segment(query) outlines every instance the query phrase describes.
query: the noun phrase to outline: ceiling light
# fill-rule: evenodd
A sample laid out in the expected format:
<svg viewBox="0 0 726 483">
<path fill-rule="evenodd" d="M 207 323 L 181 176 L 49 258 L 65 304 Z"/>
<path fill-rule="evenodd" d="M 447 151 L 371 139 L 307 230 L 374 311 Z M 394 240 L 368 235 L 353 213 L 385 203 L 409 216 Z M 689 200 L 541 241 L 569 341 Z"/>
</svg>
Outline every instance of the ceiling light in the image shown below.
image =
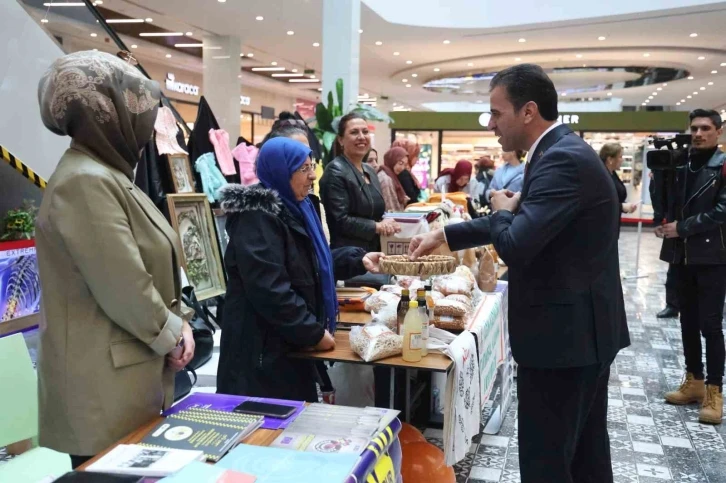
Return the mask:
<svg viewBox="0 0 726 483">
<path fill-rule="evenodd" d="M 407 83 L 408 81 L 408 79 L 402 79 L 402 82 Z"/>
<path fill-rule="evenodd" d="M 409 65 L 413 63 L 413 61 L 409 60 L 408 61 L 407 59 L 406 64 L 410 64 Z"/>
<path fill-rule="evenodd" d="M 472 62 L 468 63 L 467 64 L 468 67 L 473 67 L 474 65 L 474 63 L 470 63 Z"/>
<path fill-rule="evenodd" d="M 185 35 L 190 37 L 193 36 L 193 32 L 189 31 L 190 32 L 186 32 Z"/>
<path fill-rule="evenodd" d="M 178 43 L 180 44 L 175 44 L 174 47 L 179 48 L 188 48 L 203 47 L 203 43 Z"/>
<path fill-rule="evenodd" d="M 406 84 L 406 87 L 409 88 L 411 87 L 411 84 Z"/>
<path fill-rule="evenodd" d="M 692 97 L 693 96 L 689 95 L 688 94 L 687 99 L 692 99 Z"/>
<path fill-rule="evenodd" d="M 678 106 L 682 104 L 679 102 L 676 103 L 677 107 Z"/>
<path fill-rule="evenodd" d="M 90 36 L 95 38 L 96 36 L 97 38 L 97 33 L 91 33 Z"/>
<path fill-rule="evenodd" d="M 181 32 L 156 32 L 152 33 L 140 33 L 139 36 L 142 37 L 166 37 L 181 36 L 185 35 Z"/>
<path fill-rule="evenodd" d="M 649 57 L 650 55 L 650 53 L 644 53 L 643 56 L 645 57 Z"/>
<path fill-rule="evenodd" d="M 296 73 L 298 72 L 298 69 L 291 69 L 291 72 Z"/>
<path fill-rule="evenodd" d="M 698 91 L 694 91 L 693 94 L 693 95 L 697 95 L 698 93 Z"/>
<path fill-rule="evenodd" d="M 272 66 L 276 66 L 279 64 L 275 61 L 274 61 L 272 62 L 271 63 Z"/>
<path fill-rule="evenodd" d="M 94 5 L 102 5 L 103 3 L 103 1 L 101 0 L 96 0 L 94 3 Z"/>
<path fill-rule="evenodd" d="M 48 7 L 64 7 L 81 6 L 85 6 L 85 2 L 53 2 L 49 3 L 44 3 L 43 6 Z"/>
<path fill-rule="evenodd" d="M 106 23 L 111 24 L 121 24 L 140 23 L 144 23 L 144 19 L 106 19 Z"/>
<path fill-rule="evenodd" d="M 561 94 L 562 96 L 566 96 L 568 94 L 566 92 L 562 92 Z"/>
<path fill-rule="evenodd" d="M 418 74 L 414 73 L 414 74 L 410 75 L 415 78 L 418 77 Z"/>
<path fill-rule="evenodd" d="M 692 38 L 698 37 L 698 34 L 696 33 L 691 33 L 690 36 Z"/>
<path fill-rule="evenodd" d="M 694 78 L 693 76 L 690 76 L 686 79 L 691 80 L 695 79 Z"/>
<path fill-rule="evenodd" d="M 524 38 L 519 38 L 518 41 L 520 43 L 525 43 L 526 41 L 526 39 Z"/>
<path fill-rule="evenodd" d="M 315 41 L 312 45 L 314 46 L 312 47 L 320 47 L 320 43 L 316 42 Z"/>
<path fill-rule="evenodd" d="M 581 54 L 576 54 L 576 56 L 575 54 L 576 58 L 581 58 L 584 56 Z"/>
<path fill-rule="evenodd" d="M 310 75 L 309 78 L 314 79 L 317 77 L 314 75 Z"/>
<path fill-rule="evenodd" d="M 257 16 L 256 19 L 257 21 L 261 21 L 265 19 L 264 18 L 263 16 Z"/>
<path fill-rule="evenodd" d="M 705 56 L 700 56 L 699 55 L 698 60 L 704 60 L 706 59 Z"/>
<path fill-rule="evenodd" d="M 361 29 L 359 29 L 359 34 L 362 34 L 363 32 L 363 30 Z"/>
<path fill-rule="evenodd" d="M 521 58 L 520 57 L 516 57 L 514 60 L 517 62 L 521 61 Z"/>
<path fill-rule="evenodd" d="M 649 96 L 648 99 L 653 99 L 653 96 Z"/>
<path fill-rule="evenodd" d="M 237 76 L 239 77 L 237 78 L 240 78 L 241 80 L 242 76 L 241 74 Z"/>
<path fill-rule="evenodd" d="M 254 57 L 254 53 L 248 53 L 247 56 L 248 57 L 250 58 Z"/>
<path fill-rule="evenodd" d="M 643 106 L 646 106 L 646 103 L 644 102 L 640 104 Z"/>
<path fill-rule="evenodd" d="M 447 45 L 451 43 L 450 40 L 445 40 L 444 39 L 443 44 L 446 44 Z"/>
<path fill-rule="evenodd" d="M 714 83 L 712 82 L 708 82 L 709 87 L 710 86 L 714 85 Z"/>
<path fill-rule="evenodd" d="M 701 92 L 702 91 L 706 90 L 706 87 L 700 87 Z"/>
<path fill-rule="evenodd" d="M 593 101 L 593 98 L 591 97 L 587 99 L 589 100 L 587 101 Z"/>
<path fill-rule="evenodd" d="M 291 30 L 290 30 L 286 32 L 288 36 L 290 36 L 294 35 L 295 32 Z"/>
<path fill-rule="evenodd" d="M 723 67 L 726 66 L 726 62 L 722 63 L 719 65 Z"/>
<path fill-rule="evenodd" d="M 663 83 L 662 86 L 665 87 L 669 84 L 666 83 Z"/>
<path fill-rule="evenodd" d="M 166 58 L 170 58 L 173 56 L 170 54 L 166 54 L 165 58 L 166 56 Z"/>
<path fill-rule="evenodd" d="M 718 72 L 717 70 L 713 70 L 712 69 L 711 74 L 717 74 Z"/>
<path fill-rule="evenodd" d="M 44 18 L 42 20 L 41 18 L 41 23 L 47 23 L 49 22 L 48 19 Z"/>
<path fill-rule="evenodd" d="M 322 91 L 322 88 L 320 87 L 316 89 L 320 92 Z"/>
<path fill-rule="evenodd" d="M 135 49 L 139 47 L 135 44 L 132 44 L 131 47 L 133 49 Z"/>
<path fill-rule="evenodd" d="M 381 41 L 377 41 L 376 40 L 375 45 L 379 46 L 383 45 L 383 42 Z"/>
<path fill-rule="evenodd" d="M 229 59 L 232 57 L 228 55 L 222 55 L 220 56 L 212 56 L 212 59 L 218 60 L 225 59 Z"/>
<path fill-rule="evenodd" d="M 439 72 L 440 70 L 441 69 L 437 67 L 437 68 L 432 69 L 435 71 L 433 72 Z"/>
<path fill-rule="evenodd" d="M 153 21 L 153 19 L 151 18 L 145 18 L 145 22 L 150 23 L 154 22 Z"/>
<path fill-rule="evenodd" d="M 681 103 L 685 103 L 686 102 L 685 99 L 681 99 L 680 101 Z"/>
<path fill-rule="evenodd" d="M 321 81 L 318 79 L 307 79 L 301 78 L 303 79 L 289 79 L 288 82 L 291 83 L 318 83 Z"/>
<path fill-rule="evenodd" d="M 218 0 L 219 3 L 224 3 L 227 1 L 225 0 Z"/>
<path fill-rule="evenodd" d="M 261 72 L 268 71 L 283 71 L 286 69 L 283 67 L 255 67 L 250 70 L 255 71 L 263 71 Z"/>
<path fill-rule="evenodd" d="M 400 54 L 400 52 L 393 52 L 394 57 L 395 56 L 399 56 Z"/>
<path fill-rule="evenodd" d="M 583 67 L 587 67 L 587 64 L 583 64 Z"/>
<path fill-rule="evenodd" d="M 274 73 L 270 76 L 275 77 L 303 77 L 304 74 L 298 73 Z"/>
<path fill-rule="evenodd" d="M 612 92 L 608 92 L 607 95 L 608 96 L 612 96 Z"/>
<path fill-rule="evenodd" d="M 605 36 L 601 36 L 597 38 L 599 39 L 598 40 L 602 41 L 606 40 L 606 37 Z"/>
</svg>

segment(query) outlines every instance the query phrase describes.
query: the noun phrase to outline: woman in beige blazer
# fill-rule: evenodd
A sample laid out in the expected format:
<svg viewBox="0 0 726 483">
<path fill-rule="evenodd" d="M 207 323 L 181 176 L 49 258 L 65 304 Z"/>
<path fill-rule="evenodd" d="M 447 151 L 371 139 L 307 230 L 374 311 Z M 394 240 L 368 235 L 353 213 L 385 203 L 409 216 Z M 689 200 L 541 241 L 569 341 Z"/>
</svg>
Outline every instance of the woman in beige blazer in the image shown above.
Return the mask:
<svg viewBox="0 0 726 483">
<path fill-rule="evenodd" d="M 39 83 L 39 103 L 43 124 L 54 133 L 72 137 L 71 146 L 62 157 L 47 186 L 37 220 L 36 241 L 43 297 L 38 369 L 39 385 L 39 444 L 71 455 L 75 467 L 155 417 L 173 401 L 173 375 L 193 357 L 194 345 L 190 327 L 180 316 L 180 252 L 178 236 L 147 196 L 133 184 L 134 169 L 145 144 L 151 139 L 160 93 L 158 84 L 144 77 L 134 66 L 110 54 L 87 51 L 64 56 L 54 63 Z"/>
</svg>

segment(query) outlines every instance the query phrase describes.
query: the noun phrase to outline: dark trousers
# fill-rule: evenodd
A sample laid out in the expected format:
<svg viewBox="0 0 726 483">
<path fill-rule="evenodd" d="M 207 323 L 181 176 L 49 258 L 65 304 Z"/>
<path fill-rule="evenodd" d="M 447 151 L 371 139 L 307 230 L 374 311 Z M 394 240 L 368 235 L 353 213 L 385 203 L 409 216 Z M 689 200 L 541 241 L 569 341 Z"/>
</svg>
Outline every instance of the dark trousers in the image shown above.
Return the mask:
<svg viewBox="0 0 726 483">
<path fill-rule="evenodd" d="M 522 483 L 613 483 L 607 419 L 608 385 L 611 362 L 583 367 L 560 369 L 542 369 L 519 367 L 517 379 L 519 406 L 519 458 Z"/>
<path fill-rule="evenodd" d="M 665 285 L 666 293 L 666 305 L 680 311 L 680 305 L 678 297 L 678 282 L 676 278 L 675 269 L 673 264 L 669 264 L 669 268 L 667 274 Z"/>
<path fill-rule="evenodd" d="M 724 305 L 726 294 L 726 265 L 676 265 L 675 271 L 679 289 L 682 337 L 687 372 L 693 373 L 697 379 L 704 379 L 704 367 L 702 361 L 702 353 L 701 334 L 704 338 L 706 343 L 706 364 L 707 372 L 706 383 L 721 386 L 723 378 L 726 359 L 726 352 L 722 325 Z"/>
</svg>

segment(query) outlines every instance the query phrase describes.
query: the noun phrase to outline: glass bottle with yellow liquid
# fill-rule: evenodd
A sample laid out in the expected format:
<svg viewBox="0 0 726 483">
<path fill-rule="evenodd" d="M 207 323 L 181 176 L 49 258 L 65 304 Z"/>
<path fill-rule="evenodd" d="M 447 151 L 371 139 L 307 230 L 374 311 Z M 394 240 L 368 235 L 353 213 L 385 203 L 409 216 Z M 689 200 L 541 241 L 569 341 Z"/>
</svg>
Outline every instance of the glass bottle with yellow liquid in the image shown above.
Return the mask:
<svg viewBox="0 0 726 483">
<path fill-rule="evenodd" d="M 418 307 L 418 302 L 414 300 L 409 302 L 409 309 L 404 320 L 403 331 L 403 352 L 402 357 L 405 362 L 419 362 L 422 358 L 422 317 Z"/>
</svg>

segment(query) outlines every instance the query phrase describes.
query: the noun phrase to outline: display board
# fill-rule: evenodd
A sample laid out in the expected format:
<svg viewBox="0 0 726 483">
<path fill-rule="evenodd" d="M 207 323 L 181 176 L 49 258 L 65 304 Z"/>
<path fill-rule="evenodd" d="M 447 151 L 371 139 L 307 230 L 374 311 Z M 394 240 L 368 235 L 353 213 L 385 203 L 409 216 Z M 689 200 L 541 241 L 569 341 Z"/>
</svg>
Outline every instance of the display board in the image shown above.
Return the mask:
<svg viewBox="0 0 726 483">
<path fill-rule="evenodd" d="M 0 335 L 5 335 L 30 328 L 38 325 L 41 295 L 41 290 L 35 245 L 33 240 L 13 242 L 0 242 Z"/>
</svg>

